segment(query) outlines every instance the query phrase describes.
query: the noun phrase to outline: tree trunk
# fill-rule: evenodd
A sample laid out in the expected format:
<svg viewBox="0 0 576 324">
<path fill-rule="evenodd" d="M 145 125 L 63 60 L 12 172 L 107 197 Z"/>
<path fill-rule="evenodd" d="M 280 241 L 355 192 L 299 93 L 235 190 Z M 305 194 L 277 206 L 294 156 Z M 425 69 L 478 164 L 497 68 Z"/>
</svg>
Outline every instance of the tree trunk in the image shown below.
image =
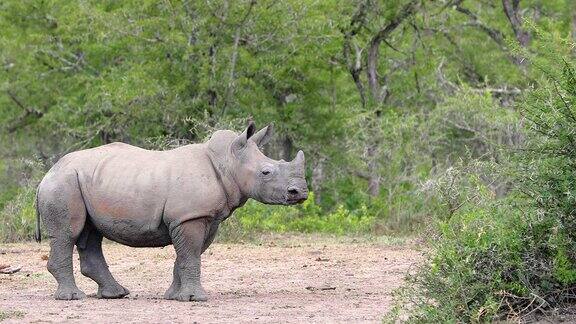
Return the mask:
<svg viewBox="0 0 576 324">
<path fill-rule="evenodd" d="M 209 122 L 213 127 L 216 123 L 216 114 L 218 99 L 218 94 L 215 88 L 211 88 L 207 90 L 208 102 L 210 109 L 208 113 L 211 117 Z M 210 69 L 211 70 L 210 77 L 212 80 L 216 80 L 216 54 L 217 49 L 215 44 L 212 44 L 209 49 L 209 55 L 211 64 Z"/>
<path fill-rule="evenodd" d="M 241 21 L 236 27 L 236 31 L 234 36 L 233 47 L 230 62 L 230 68 L 228 82 L 224 99 L 221 116 L 224 117 L 226 110 L 231 103 L 232 99 L 234 95 L 235 87 L 235 76 L 238 57 L 239 45 L 240 40 L 243 29 L 245 24 L 249 17 L 256 2 L 257 1 L 253 0 L 249 3 L 249 7 L 245 15 Z"/>
<path fill-rule="evenodd" d="M 292 159 L 293 143 L 291 139 L 287 134 L 283 139 L 282 142 L 282 158 L 286 161 L 291 161 Z"/>
<path fill-rule="evenodd" d="M 325 160 L 323 157 L 319 157 L 313 169 L 312 176 L 312 189 L 314 193 L 314 197 L 315 203 L 319 205 L 321 203 L 322 189 L 321 187 L 324 180 L 324 168 Z"/>
<path fill-rule="evenodd" d="M 380 183 L 381 177 L 379 171 L 378 163 L 377 158 L 378 158 L 377 149 L 375 145 L 368 147 L 368 162 L 369 160 L 368 169 L 369 174 L 368 183 L 368 192 L 371 197 L 378 197 L 380 193 Z"/>
<path fill-rule="evenodd" d="M 367 155 L 365 161 L 368 165 L 368 172 L 362 177 L 368 179 L 368 193 L 373 197 L 380 195 L 380 187 L 381 177 L 379 173 L 378 135 L 383 106 L 389 96 L 386 73 L 379 73 L 380 49 L 382 42 L 393 48 L 387 39 L 406 19 L 416 13 L 420 0 L 411 0 L 404 5 L 393 19 L 386 25 L 375 33 L 366 46 L 367 54 L 364 58 L 362 54 L 363 49 L 359 48 L 353 41 L 353 37 L 366 27 L 364 23 L 366 13 L 371 10 L 369 1 L 361 2 L 352 18 L 349 29 L 344 34 L 343 53 L 347 68 L 353 79 L 360 96 L 361 102 L 363 108 L 372 110 L 372 122 L 368 122 L 374 127 L 368 130 L 370 138 L 374 141 L 367 148 Z M 365 85 L 361 78 L 361 73 L 365 70 L 366 80 Z"/>
<path fill-rule="evenodd" d="M 105 130 L 101 130 L 99 133 L 101 139 L 104 144 L 109 144 L 113 142 L 112 135 L 111 133 Z"/>
<path fill-rule="evenodd" d="M 221 118 L 225 116 L 227 108 L 230 104 L 231 101 L 234 94 L 235 80 L 235 71 L 237 62 L 239 42 L 241 34 L 241 30 L 239 27 L 236 31 L 234 38 L 232 53 L 230 61 L 230 67 L 229 78 L 221 114 Z"/>
<path fill-rule="evenodd" d="M 572 25 L 571 32 L 571 33 L 573 41 L 576 41 L 576 7 L 575 9 L 573 9 L 572 18 L 571 27 Z"/>
</svg>

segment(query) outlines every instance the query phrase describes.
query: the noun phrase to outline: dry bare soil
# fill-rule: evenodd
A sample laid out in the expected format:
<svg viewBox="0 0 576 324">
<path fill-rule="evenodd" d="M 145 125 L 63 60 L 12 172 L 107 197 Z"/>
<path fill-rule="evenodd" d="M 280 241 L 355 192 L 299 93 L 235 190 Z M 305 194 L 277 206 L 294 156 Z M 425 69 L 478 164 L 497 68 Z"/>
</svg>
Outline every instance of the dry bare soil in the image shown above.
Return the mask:
<svg viewBox="0 0 576 324">
<path fill-rule="evenodd" d="M 346 322 L 379 322 L 391 306 L 391 292 L 402 283 L 403 277 L 420 258 L 420 254 L 408 246 L 388 242 L 349 238 L 337 239 L 305 236 L 307 237 L 274 237 L 265 239 L 258 244 L 214 244 L 203 256 L 203 283 L 210 299 L 204 303 L 169 301 L 162 298 L 164 292 L 170 284 L 175 254 L 172 247 L 136 249 L 109 242 L 103 246 L 112 273 L 131 293 L 127 298 L 116 300 L 101 300 L 94 297 L 97 288 L 96 284 L 79 273 L 78 254 L 74 254 L 75 275 L 78 285 L 90 297 L 79 301 L 57 301 L 52 298 L 56 283 L 45 267 L 49 248 L 46 243 L 6 244 L 0 246 L 0 264 L 21 265 L 23 270 L 12 275 L 0 274 L 0 321 L 41 323 L 48 322 L 143 322 L 152 323 L 191 322 L 208 323 L 252 322 L 318 322 L 323 323 Z"/>
</svg>

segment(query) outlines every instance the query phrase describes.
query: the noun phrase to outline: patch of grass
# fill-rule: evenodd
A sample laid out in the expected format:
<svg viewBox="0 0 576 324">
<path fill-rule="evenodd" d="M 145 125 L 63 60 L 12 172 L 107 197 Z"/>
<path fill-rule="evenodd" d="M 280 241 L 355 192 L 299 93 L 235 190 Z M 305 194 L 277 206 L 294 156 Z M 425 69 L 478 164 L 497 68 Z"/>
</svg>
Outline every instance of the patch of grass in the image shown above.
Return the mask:
<svg viewBox="0 0 576 324">
<path fill-rule="evenodd" d="M 348 235 L 340 235 L 321 233 L 302 233 L 289 232 L 285 233 L 252 233 L 237 237 L 223 236 L 218 235 L 217 242 L 224 244 L 252 244 L 256 245 L 277 244 L 283 246 L 317 245 L 319 242 L 333 244 L 377 245 L 388 246 L 400 246 L 404 247 L 413 243 L 412 239 L 406 237 L 402 237 L 382 235 L 362 234 Z"/>
<path fill-rule="evenodd" d="M 34 232 L 36 221 L 36 212 L 34 203 L 35 199 L 35 185 L 30 184 L 20 188 L 18 193 L 15 198 L 8 202 L 0 212 L 0 242 L 15 242 L 32 240 L 34 236 Z"/>
<path fill-rule="evenodd" d="M 16 310 L 0 310 L 0 322 L 5 320 L 8 319 L 16 319 L 23 318 L 26 313 L 22 311 Z"/>
<path fill-rule="evenodd" d="M 324 212 L 321 207 L 314 203 L 313 193 L 311 193 L 309 199 L 302 204 L 294 207 L 264 205 L 255 201 L 248 201 L 245 206 L 239 209 L 227 220 L 222 224 L 219 234 L 221 240 L 228 241 L 252 241 L 258 234 L 267 233 L 317 233 L 337 235 L 359 235 L 373 233 L 375 218 L 367 206 L 362 206 L 356 210 L 349 210 L 341 205 L 331 212 Z"/>
<path fill-rule="evenodd" d="M 37 186 L 44 172 L 41 162 L 33 160 L 22 160 L 14 167 L 26 174 L 25 180 L 23 179 L 15 186 L 8 188 L 0 188 L 0 242 L 11 242 L 28 241 L 33 239 L 36 221 L 35 196 Z"/>
</svg>

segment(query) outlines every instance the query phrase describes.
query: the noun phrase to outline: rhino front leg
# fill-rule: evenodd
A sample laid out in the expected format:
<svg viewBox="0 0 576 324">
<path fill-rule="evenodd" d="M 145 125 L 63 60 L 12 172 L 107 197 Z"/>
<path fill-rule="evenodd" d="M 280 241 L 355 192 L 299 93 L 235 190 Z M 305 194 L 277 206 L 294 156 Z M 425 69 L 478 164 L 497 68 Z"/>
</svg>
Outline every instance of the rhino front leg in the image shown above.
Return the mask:
<svg viewBox="0 0 576 324">
<path fill-rule="evenodd" d="M 200 282 L 201 268 L 201 255 L 207 228 L 207 219 L 197 219 L 184 222 L 172 230 L 171 236 L 177 255 L 174 272 L 174 280 L 170 289 L 166 292 L 165 296 L 182 301 L 207 301 L 206 294 Z"/>
<path fill-rule="evenodd" d="M 173 280 L 171 285 L 167 291 L 165 292 L 164 297 L 166 299 L 172 300 L 176 300 L 178 299 L 178 295 L 180 291 L 181 284 L 178 267 L 177 261 L 175 261 L 173 271 Z"/>
<path fill-rule="evenodd" d="M 180 291 L 181 283 L 179 272 L 178 262 L 175 260 L 173 271 L 173 280 L 171 285 L 164 295 L 165 299 L 173 300 L 177 300 Z M 215 221 L 210 224 L 207 224 L 206 230 L 207 234 L 204 240 L 201 253 L 203 253 L 210 245 L 213 241 L 215 237 L 220 222 L 215 222 Z"/>
</svg>

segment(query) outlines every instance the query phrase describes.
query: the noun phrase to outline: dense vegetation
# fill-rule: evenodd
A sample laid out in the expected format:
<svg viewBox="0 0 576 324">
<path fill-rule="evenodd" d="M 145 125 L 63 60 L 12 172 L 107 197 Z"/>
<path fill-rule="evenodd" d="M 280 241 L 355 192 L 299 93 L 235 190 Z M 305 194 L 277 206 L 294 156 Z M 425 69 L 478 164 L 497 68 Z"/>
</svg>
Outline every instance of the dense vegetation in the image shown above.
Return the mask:
<svg viewBox="0 0 576 324">
<path fill-rule="evenodd" d="M 266 149 L 269 156 L 291 160 L 300 147 L 306 152 L 312 199 L 297 208 L 278 208 L 251 203 L 237 212 L 222 231 L 228 238 L 251 232 L 324 232 L 336 234 L 417 234 L 423 229 L 435 239 L 430 240 L 429 261 L 409 277 L 409 285 L 398 293 L 398 313 L 414 321 L 486 321 L 498 316 L 523 316 L 537 310 L 549 310 L 568 301 L 576 278 L 576 220 L 573 207 L 576 199 L 576 81 L 574 45 L 576 34 L 576 6 L 571 0 L 479 0 L 237 1 L 1 1 L 0 5 L 0 241 L 28 240 L 33 232 L 35 186 L 44 173 L 58 158 L 70 151 L 120 141 L 156 150 L 205 140 L 215 128 L 241 129 L 249 117 L 261 126 L 274 120 L 278 135 Z"/>
</svg>

